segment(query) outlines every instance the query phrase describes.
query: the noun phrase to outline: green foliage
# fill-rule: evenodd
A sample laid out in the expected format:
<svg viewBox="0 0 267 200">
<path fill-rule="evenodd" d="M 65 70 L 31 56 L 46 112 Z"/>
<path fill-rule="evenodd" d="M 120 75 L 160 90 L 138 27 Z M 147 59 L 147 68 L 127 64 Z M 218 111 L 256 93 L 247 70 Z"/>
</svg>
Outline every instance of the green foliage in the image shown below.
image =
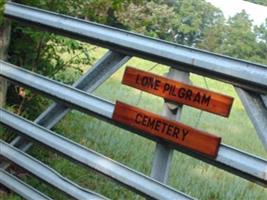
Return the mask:
<svg viewBox="0 0 267 200">
<path fill-rule="evenodd" d="M 125 10 L 117 11 L 116 14 L 117 19 L 128 29 L 132 30 L 136 32 L 142 33 L 149 36 L 163 39 L 167 39 L 168 35 L 167 33 L 169 29 L 171 29 L 177 18 L 178 17 L 172 8 L 164 4 L 160 5 L 154 2 L 148 2 L 148 3 L 140 5 L 132 3 L 128 5 L 125 5 Z M 168 38 L 169 40 L 172 38 Z"/>
<path fill-rule="evenodd" d="M 82 43 L 78 41 L 69 39 L 61 36 L 52 34 L 45 32 L 38 31 L 34 29 L 15 24 L 12 30 L 12 37 L 20 39 L 11 40 L 10 49 L 10 61 L 18 66 L 22 66 L 28 69 L 43 75 L 54 78 L 55 74 L 60 71 L 66 68 L 74 68 L 81 72 L 82 72 L 78 66 L 81 64 L 89 64 L 91 60 L 89 55 L 87 46 Z M 66 59 L 61 55 L 68 54 L 70 58 Z"/>
<path fill-rule="evenodd" d="M 138 4 L 132 3 L 124 5 L 124 9 L 116 12 L 117 19 L 128 29 L 151 36 L 191 46 L 199 42 L 203 37 L 203 32 L 223 17 L 221 12 L 210 4 L 200 0 L 191 0 L 169 1 L 161 0 L 159 1 L 152 1 L 142 4 Z"/>
<path fill-rule="evenodd" d="M 227 36 L 224 40 L 223 43 L 220 48 L 221 48 L 221 53 L 235 57 L 244 59 L 248 59 L 254 56 L 254 52 L 257 45 L 256 40 L 256 36 L 252 31 L 253 26 L 252 25 L 252 21 L 250 20 L 248 15 L 243 11 L 242 12 L 229 19 L 227 24 L 228 24 L 227 28 L 223 31 L 227 34 Z"/>
<path fill-rule="evenodd" d="M 224 40 L 227 36 L 226 31 L 225 33 L 226 26 L 225 21 L 226 20 L 222 19 L 208 29 L 205 30 L 203 34 L 204 34 L 204 36 L 200 43 L 197 46 L 198 48 L 207 50 L 212 52 L 216 52 L 218 53 L 220 52 L 220 48 L 224 41 Z"/>
<path fill-rule="evenodd" d="M 17 3 L 25 4 L 31 6 L 43 9 L 61 13 L 64 14 L 72 14 L 70 13 L 78 14 L 84 4 L 82 3 L 85 1 L 79 0 L 74 0 L 76 1 L 68 0 L 48 0 L 44 1 L 38 0 L 16 0 Z"/>
<path fill-rule="evenodd" d="M 265 43 L 266 46 L 267 44 L 267 19 L 264 21 L 266 22 L 261 25 L 256 27 L 255 28 L 255 33 L 256 31 L 257 36 L 260 40 L 260 42 Z"/>
<path fill-rule="evenodd" d="M 0 27 L 3 23 L 3 17 L 4 7 L 6 0 L 0 0 Z"/>
<path fill-rule="evenodd" d="M 197 47 L 204 49 L 229 56 L 260 63 L 267 64 L 267 59 L 266 50 L 267 46 L 266 33 L 266 23 L 258 27 L 253 27 L 252 20 L 250 20 L 248 15 L 244 10 L 229 19 L 227 22 L 223 21 L 219 22 L 213 26 L 205 32 L 205 36 L 201 42 Z"/>
<path fill-rule="evenodd" d="M 81 42 L 57 35 L 46 32 L 40 31 L 34 28 L 30 28 L 19 23 L 12 23 L 11 40 L 9 51 L 9 61 L 14 64 L 28 69 L 35 72 L 60 81 L 69 84 L 73 83 L 83 72 L 81 68 L 82 66 L 91 64 L 92 59 L 89 53 L 88 45 Z M 25 94 L 26 89 L 19 87 L 17 88 L 13 85 L 11 85 L 8 91 L 8 105 L 14 109 L 14 112 L 29 118 L 35 118 L 45 105 L 48 103 L 44 98 L 29 91 Z M 76 9 L 79 9 L 77 2 L 73 3 L 71 8 L 70 3 L 71 2 L 61 3 L 54 1 L 39 1 L 33 0 L 31 1 L 22 1 L 21 3 L 30 4 L 34 6 L 61 12 L 65 11 L 66 15 Z M 63 72 L 69 72 L 67 76 L 62 76 Z"/>
<path fill-rule="evenodd" d="M 45 1 L 37 0 L 21 0 L 18 2 L 25 4 L 36 7 L 56 12 L 70 15 L 76 17 L 82 18 L 104 24 L 114 25 L 118 25 L 115 17 L 114 16 L 114 11 L 122 9 L 122 5 L 126 4 L 132 1 L 132 0 L 90 0 L 49 0 Z M 142 2 L 142 0 L 137 0 L 133 2 Z"/>
<path fill-rule="evenodd" d="M 174 7 L 176 13 L 180 15 L 180 20 L 175 23 L 173 30 L 176 35 L 175 36 L 176 42 L 187 45 L 192 46 L 196 45 L 200 41 L 204 38 L 204 32 L 215 24 L 223 19 L 223 15 L 221 11 L 210 4 L 204 1 L 200 0 L 180 0 L 175 2 Z"/>
<path fill-rule="evenodd" d="M 32 28 L 24 27 L 23 25 L 13 24 L 13 26 L 9 51 L 9 61 L 15 65 L 24 67 L 32 71 L 63 82 L 70 84 L 82 74 L 81 66 L 90 64 L 92 60 L 89 54 L 89 51 L 87 46 L 81 42 L 45 32 L 38 31 Z M 33 118 L 39 113 L 42 107 L 43 103 L 47 104 L 45 100 L 31 92 L 29 92 L 25 95 L 20 92 L 21 88 L 17 89 L 11 86 L 8 97 L 8 104 L 12 106 L 17 113 Z M 73 74 L 65 80 L 66 76 L 59 76 L 60 73 L 68 71 L 66 70 L 69 69 Z"/>
<path fill-rule="evenodd" d="M 258 52 L 258 57 L 262 58 L 258 62 L 266 63 L 265 64 L 267 65 L 267 34 L 267 19 L 266 19 L 264 24 L 263 24 L 260 26 L 255 27 L 255 32 L 257 37 L 258 45 L 258 49 L 257 54 Z"/>
<path fill-rule="evenodd" d="M 265 0 L 244 0 L 246 1 L 257 4 L 265 6 L 267 6 L 267 1 Z"/>
</svg>

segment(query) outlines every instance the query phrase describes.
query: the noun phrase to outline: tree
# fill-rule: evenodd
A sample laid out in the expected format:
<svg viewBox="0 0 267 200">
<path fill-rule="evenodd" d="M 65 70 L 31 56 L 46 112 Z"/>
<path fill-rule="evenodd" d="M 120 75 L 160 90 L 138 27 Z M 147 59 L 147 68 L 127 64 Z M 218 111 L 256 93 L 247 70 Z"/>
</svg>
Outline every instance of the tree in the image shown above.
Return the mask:
<svg viewBox="0 0 267 200">
<path fill-rule="evenodd" d="M 167 32 L 172 28 L 174 24 L 178 19 L 178 17 L 172 8 L 171 8 L 165 4 L 160 5 L 152 1 L 145 4 L 136 4 L 132 3 L 124 5 L 126 10 L 121 10 L 116 12 L 115 14 L 118 20 L 123 24 L 124 28 L 156 38 L 165 39 L 171 40 L 172 35 Z"/>
<path fill-rule="evenodd" d="M 162 39 L 176 42 L 182 44 L 192 46 L 196 45 L 203 37 L 204 31 L 216 23 L 223 17 L 222 12 L 207 2 L 199 0 L 181 0 L 177 1 L 167 0 L 154 0 L 144 4 L 137 4 L 133 3 L 124 5 L 124 9 L 119 12 L 116 12 L 116 16 L 121 23 L 127 28 L 150 36 L 157 37 Z"/>
<path fill-rule="evenodd" d="M 267 1 L 265 0 L 244 0 L 246 1 L 257 4 L 265 6 L 267 6 Z"/>
<path fill-rule="evenodd" d="M 257 41 L 259 46 L 259 49 L 257 53 L 258 57 L 258 62 L 263 63 L 267 65 L 267 33 L 267 20 L 266 18 L 265 23 L 261 24 L 263 25 L 257 26 L 255 28 L 255 32 L 257 37 Z"/>
<path fill-rule="evenodd" d="M 250 20 L 248 15 L 245 11 L 241 11 L 243 12 L 237 14 L 233 17 L 229 18 L 225 32 L 227 34 L 226 38 L 224 38 L 223 42 L 220 48 L 220 53 L 224 54 L 238 58 L 245 59 L 251 59 L 255 54 L 255 49 L 257 49 L 256 35 L 252 32 L 253 28 L 252 20 Z"/>
<path fill-rule="evenodd" d="M 206 30 L 218 23 L 218 21 L 222 20 L 223 16 L 222 12 L 209 3 L 205 1 L 197 0 L 182 0 L 178 1 L 173 1 L 175 12 L 179 14 L 180 20 L 176 22 L 176 25 L 173 32 L 176 32 L 176 41 L 179 43 L 191 46 L 194 46 L 200 42 L 204 38 L 204 34 Z M 167 1 L 170 2 L 172 1 Z"/>
<path fill-rule="evenodd" d="M 226 23 L 222 21 L 214 26 L 209 30 L 205 33 L 205 37 L 198 46 L 199 47 L 207 50 L 226 55 L 242 59 L 249 60 L 253 62 L 263 63 L 263 64 L 267 62 L 266 55 L 267 42 L 266 33 L 266 24 L 259 27 L 255 27 L 253 32 L 253 27 L 252 20 L 250 20 L 248 15 L 243 11 L 228 19 Z"/>
<path fill-rule="evenodd" d="M 208 51 L 220 53 L 221 51 L 221 47 L 224 41 L 224 40 L 227 36 L 227 32 L 224 31 L 227 29 L 227 25 L 225 24 L 225 20 L 223 17 L 222 19 L 208 29 L 205 30 L 203 34 L 204 35 L 202 40 L 201 41 L 197 46 L 198 48 L 208 50 Z"/>
</svg>

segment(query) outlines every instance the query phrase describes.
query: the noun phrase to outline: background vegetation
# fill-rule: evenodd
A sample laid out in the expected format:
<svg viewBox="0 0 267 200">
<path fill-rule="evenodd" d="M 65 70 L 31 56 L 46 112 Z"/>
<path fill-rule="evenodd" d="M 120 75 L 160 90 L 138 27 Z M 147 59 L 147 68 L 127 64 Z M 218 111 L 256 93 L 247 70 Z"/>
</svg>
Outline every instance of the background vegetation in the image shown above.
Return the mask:
<svg viewBox="0 0 267 200">
<path fill-rule="evenodd" d="M 4 0 L 0 0 L 0 25 L 2 25 L 3 21 L 3 12 L 5 1 Z"/>
<path fill-rule="evenodd" d="M 248 15 L 244 11 L 229 19 L 225 19 L 221 11 L 202 0 L 155 0 L 151 1 L 93 0 L 78 0 L 74 1 L 50 0 L 45 1 L 37 0 L 21 0 L 17 2 L 113 26 L 141 33 L 149 36 L 238 58 L 260 63 L 267 64 L 267 21 L 260 26 L 254 26 Z M 8 61 L 67 84 L 71 84 L 81 76 L 106 50 L 74 40 L 25 26 L 20 23 L 13 22 Z M 86 146 L 146 174 L 150 173 L 152 157 L 155 144 L 152 142 L 105 123 L 76 111 L 71 111 L 53 130 Z M 263 188 L 201 162 L 179 153 L 175 153 L 170 178 L 170 185 L 199 199 L 266 199 L 267 193 Z M 223 142 L 252 153 L 267 158 L 266 153 L 256 135 L 232 86 L 198 76 L 192 75 L 191 80 L 196 85 L 225 93 L 235 97 L 235 103 L 230 118 L 226 119 L 185 107 L 182 121 L 192 126 L 205 130 L 223 137 Z M 139 197 L 118 185 L 91 171 L 72 163 L 53 152 L 36 145 L 31 149 L 30 154 L 51 166 L 61 173 L 83 186 L 96 191 L 113 199 L 134 199 Z M 100 87 L 96 90 L 95 94 L 111 101 L 118 99 L 160 113 L 163 101 L 151 95 L 141 93 L 120 84 L 121 77 L 124 69 L 122 68 Z M 7 109 L 24 117 L 31 119 L 36 118 L 51 102 L 45 98 L 24 88 L 13 85 L 10 85 L 8 92 Z M 21 170 L 17 175 L 45 193 L 57 199 L 68 199 L 64 194 L 57 192 L 47 184 L 42 183 Z M 147 70 L 156 64 L 133 57 L 129 64 Z M 10 141 L 15 135 L 0 127 L 0 138 Z M 157 65 L 153 72 L 164 75 L 169 69 L 165 66 Z M 14 194 L 0 194 L 0 199 L 21 199 Z M 266 4 L 265 0 L 256 2 L 266 6 Z M 73 171 L 74 166 L 77 170 Z M 0 1 L 2 5 L 4 1 Z"/>
</svg>

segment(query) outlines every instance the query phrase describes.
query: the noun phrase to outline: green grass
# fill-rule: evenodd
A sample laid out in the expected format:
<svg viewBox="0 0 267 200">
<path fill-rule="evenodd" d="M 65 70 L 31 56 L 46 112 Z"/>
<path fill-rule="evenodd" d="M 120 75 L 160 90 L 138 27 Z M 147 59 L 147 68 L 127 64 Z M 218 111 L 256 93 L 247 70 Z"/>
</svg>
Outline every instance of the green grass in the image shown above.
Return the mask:
<svg viewBox="0 0 267 200">
<path fill-rule="evenodd" d="M 150 174 L 152 160 L 155 147 L 155 143 L 139 136 L 106 123 L 77 111 L 72 111 L 53 129 L 58 133 L 63 135 L 87 147 L 105 155 L 128 166 L 145 174 Z M 173 158 L 169 181 L 169 185 L 196 198 L 206 200 L 223 200 L 227 199 L 234 200 L 240 199 L 249 200 L 263 200 L 267 199 L 267 190 L 262 187 L 195 159 L 176 151 Z M 267 154 L 257 136 L 252 125 L 249 120 L 240 101 L 237 96 L 232 86 L 213 80 L 207 79 L 209 89 L 235 97 L 233 109 L 229 118 L 225 118 L 212 114 L 193 109 L 185 106 L 182 115 L 182 122 L 194 127 L 201 129 L 222 137 L 224 143 L 265 158 L 267 158 Z M 62 174 L 82 186 L 100 193 L 112 199 L 142 199 L 142 198 L 107 178 L 91 170 L 69 161 L 54 152 L 48 150 L 40 145 L 34 145 L 30 152 L 30 154 L 52 167 Z M 111 101 L 120 100 L 157 113 L 161 113 L 163 101 L 160 98 L 150 95 L 120 84 L 124 68 L 122 68 L 94 92 L 94 94 Z M 65 195 L 31 176 L 22 177 L 27 182 L 39 190 L 56 199 L 70 199 Z M 146 70 L 150 69 L 154 63 L 135 58 L 132 58 L 128 64 Z M 206 87 L 203 77 L 195 75 L 191 75 L 191 80 L 193 84 L 202 87 Z M 168 71 L 167 67 L 159 65 L 151 71 L 162 75 Z M 8 200 L 21 199 L 14 194 L 2 196 L 0 199 Z M 98 57 L 106 51 L 98 49 L 94 56 Z"/>
</svg>

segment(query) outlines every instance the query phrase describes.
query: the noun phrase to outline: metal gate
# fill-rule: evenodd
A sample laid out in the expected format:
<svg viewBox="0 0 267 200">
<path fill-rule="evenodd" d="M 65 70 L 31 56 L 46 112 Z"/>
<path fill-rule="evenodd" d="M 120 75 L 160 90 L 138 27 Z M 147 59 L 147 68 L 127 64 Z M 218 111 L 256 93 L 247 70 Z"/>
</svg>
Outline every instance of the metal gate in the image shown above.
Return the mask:
<svg viewBox="0 0 267 200">
<path fill-rule="evenodd" d="M 5 9 L 5 16 L 9 18 L 42 28 L 49 31 L 110 49 L 87 73 L 71 87 L 2 61 L 0 61 L 0 75 L 11 81 L 22 85 L 45 95 L 57 102 L 52 105 L 33 122 L 27 120 L 13 114 L 1 108 L 0 113 L 0 123 L 13 129 L 20 135 L 9 144 L 0 140 L 0 155 L 19 166 L 25 169 L 41 179 L 76 199 L 106 199 L 106 197 L 83 188 L 62 176 L 52 169 L 25 153 L 32 144 L 28 138 L 43 144 L 73 160 L 114 180 L 146 198 L 155 199 L 191 199 L 193 198 L 165 185 L 172 156 L 172 151 L 176 150 L 263 186 L 267 187 L 267 161 L 258 157 L 224 144 L 219 145 L 218 156 L 214 159 L 191 150 L 176 145 L 163 143 L 155 136 L 149 136 L 137 130 L 114 121 L 112 117 L 114 110 L 114 104 L 90 94 L 133 56 L 135 56 L 167 65 L 171 67 L 168 77 L 174 79 L 187 82 L 190 72 L 231 84 L 234 86 L 267 152 L 267 66 L 256 64 L 219 55 L 151 38 L 106 26 L 14 3 L 7 3 Z M 145 137 L 157 142 L 153 165 L 151 178 L 133 170 L 94 151 L 84 147 L 49 130 L 54 126 L 71 110 L 75 109 Z M 50 199 L 5 171 L 10 164 L 9 162 L 1 162 L 0 182 L 26 199 Z M 179 109 L 174 113 L 170 111 L 166 103 L 165 116 L 177 120 L 180 115 Z"/>
</svg>

